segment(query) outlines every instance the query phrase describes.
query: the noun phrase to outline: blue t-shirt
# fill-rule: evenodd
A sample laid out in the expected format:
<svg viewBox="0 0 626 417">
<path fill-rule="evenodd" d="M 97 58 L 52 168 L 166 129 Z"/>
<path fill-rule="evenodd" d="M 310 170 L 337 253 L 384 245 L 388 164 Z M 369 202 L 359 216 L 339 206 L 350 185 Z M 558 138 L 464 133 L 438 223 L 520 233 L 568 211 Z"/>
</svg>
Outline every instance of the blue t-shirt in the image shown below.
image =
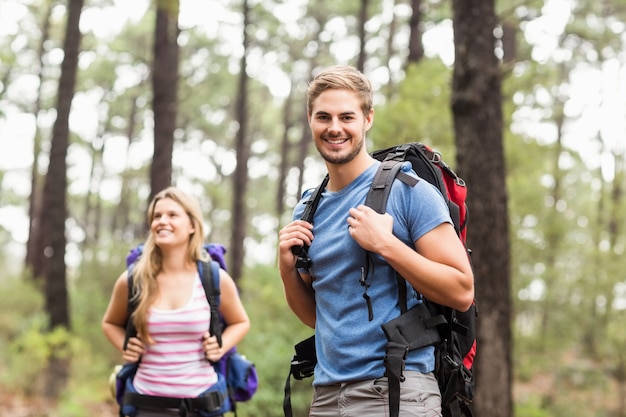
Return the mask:
<svg viewBox="0 0 626 417">
<path fill-rule="evenodd" d="M 308 252 L 313 264 L 308 271 L 312 276 L 316 302 L 316 346 L 318 362 L 315 369 L 314 386 L 382 377 L 385 373 L 384 360 L 387 340 L 380 326 L 400 315 L 396 273 L 382 257 L 373 254 L 373 266 L 369 267 L 367 281 L 370 285 L 367 291 L 373 307 L 373 320 L 369 322 L 367 305 L 363 296 L 365 287 L 359 284 L 363 267 L 367 272 L 367 254 L 349 234 L 347 221 L 349 209 L 364 204 L 365 198 L 380 162 L 377 161 L 351 183 L 338 192 L 324 191 L 313 220 L 314 239 Z M 416 240 L 442 223 L 451 222 L 447 206 L 439 191 L 427 181 L 421 179 L 413 188 L 398 180 L 394 180 L 386 209 L 393 218 L 393 234 L 413 249 Z M 410 351 L 406 361 L 406 369 L 423 372 L 431 372 L 434 368 L 433 346 Z M 407 302 L 409 308 L 422 301 L 407 282 Z M 309 200 L 310 189 L 294 209 L 293 218 L 300 219 L 304 210 L 304 201 Z"/>
</svg>

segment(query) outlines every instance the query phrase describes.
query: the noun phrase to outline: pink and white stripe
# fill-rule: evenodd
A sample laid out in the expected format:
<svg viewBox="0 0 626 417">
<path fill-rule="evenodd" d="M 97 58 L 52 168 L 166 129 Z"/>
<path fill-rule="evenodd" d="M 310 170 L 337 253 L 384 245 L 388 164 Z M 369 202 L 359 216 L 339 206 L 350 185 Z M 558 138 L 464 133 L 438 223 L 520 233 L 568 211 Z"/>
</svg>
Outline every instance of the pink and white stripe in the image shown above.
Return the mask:
<svg viewBox="0 0 626 417">
<path fill-rule="evenodd" d="M 134 380 L 134 385 L 138 392 L 144 394 L 171 397 L 195 397 L 217 381 L 217 376 L 213 367 L 206 359 L 202 346 L 202 336 L 209 329 L 210 310 L 202 284 L 198 275 L 192 292 L 192 296 L 188 304 L 179 310 L 160 310 L 151 308 L 148 319 L 148 330 L 156 343 L 147 346 Z"/>
</svg>

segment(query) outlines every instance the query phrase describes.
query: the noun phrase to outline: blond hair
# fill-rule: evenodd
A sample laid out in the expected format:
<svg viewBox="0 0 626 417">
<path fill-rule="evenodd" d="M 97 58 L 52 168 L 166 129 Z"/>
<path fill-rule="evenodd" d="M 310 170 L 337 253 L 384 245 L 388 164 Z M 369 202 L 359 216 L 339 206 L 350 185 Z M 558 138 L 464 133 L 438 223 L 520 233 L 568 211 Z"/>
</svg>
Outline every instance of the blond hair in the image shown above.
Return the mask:
<svg viewBox="0 0 626 417">
<path fill-rule="evenodd" d="M 313 102 L 325 91 L 329 89 L 345 89 L 356 93 L 360 99 L 363 114 L 367 116 L 373 108 L 373 94 L 371 84 L 367 77 L 355 68 L 347 65 L 335 65 L 324 70 L 315 76 L 309 85 L 307 92 L 307 112 L 310 117 L 312 113 Z"/>
<path fill-rule="evenodd" d="M 132 317 L 133 322 L 140 338 L 149 343 L 154 342 L 147 332 L 147 313 L 155 299 L 158 291 L 156 278 L 162 267 L 163 256 L 160 248 L 156 244 L 151 231 L 143 245 L 142 255 L 132 267 L 134 297 L 132 301 L 137 305 Z M 208 255 L 203 246 L 204 240 L 204 228 L 200 206 L 196 198 L 174 187 L 169 187 L 156 194 L 150 203 L 147 212 L 148 225 L 152 223 L 156 204 L 159 200 L 170 199 L 179 204 L 188 215 L 193 227 L 194 232 L 190 234 L 187 255 L 188 260 L 195 263 L 199 260 L 208 260 Z"/>
</svg>

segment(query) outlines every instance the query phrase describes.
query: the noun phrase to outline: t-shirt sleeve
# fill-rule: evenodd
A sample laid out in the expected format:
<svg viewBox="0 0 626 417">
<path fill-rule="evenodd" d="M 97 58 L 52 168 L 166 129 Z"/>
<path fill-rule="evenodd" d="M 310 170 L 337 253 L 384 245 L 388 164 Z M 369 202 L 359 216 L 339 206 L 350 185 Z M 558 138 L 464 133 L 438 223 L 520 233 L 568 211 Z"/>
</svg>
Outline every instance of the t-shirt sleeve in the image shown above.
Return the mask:
<svg viewBox="0 0 626 417">
<path fill-rule="evenodd" d="M 393 192 L 398 199 L 400 205 L 395 209 L 403 211 L 403 215 L 399 217 L 403 227 L 408 233 L 408 239 L 411 244 L 443 223 L 452 223 L 447 205 L 442 195 L 436 187 L 425 180 L 420 179 L 415 186 L 410 187 L 399 181 L 395 181 Z"/>
</svg>

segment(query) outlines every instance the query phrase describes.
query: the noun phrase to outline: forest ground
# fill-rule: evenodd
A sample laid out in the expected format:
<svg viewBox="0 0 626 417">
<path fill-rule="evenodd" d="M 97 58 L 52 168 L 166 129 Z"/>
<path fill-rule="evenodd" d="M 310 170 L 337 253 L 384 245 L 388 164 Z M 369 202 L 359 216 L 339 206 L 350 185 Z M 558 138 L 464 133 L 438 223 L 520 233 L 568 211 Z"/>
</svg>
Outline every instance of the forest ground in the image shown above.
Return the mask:
<svg viewBox="0 0 626 417">
<path fill-rule="evenodd" d="M 41 398 L 26 398 L 21 396 L 4 393 L 0 393 L 0 416 L 23 417 L 64 417 L 52 412 L 56 407 L 55 402 Z M 101 404 L 91 404 L 85 407 L 83 416 L 106 417 L 118 417 L 118 408 L 112 399 L 111 401 Z"/>
</svg>

